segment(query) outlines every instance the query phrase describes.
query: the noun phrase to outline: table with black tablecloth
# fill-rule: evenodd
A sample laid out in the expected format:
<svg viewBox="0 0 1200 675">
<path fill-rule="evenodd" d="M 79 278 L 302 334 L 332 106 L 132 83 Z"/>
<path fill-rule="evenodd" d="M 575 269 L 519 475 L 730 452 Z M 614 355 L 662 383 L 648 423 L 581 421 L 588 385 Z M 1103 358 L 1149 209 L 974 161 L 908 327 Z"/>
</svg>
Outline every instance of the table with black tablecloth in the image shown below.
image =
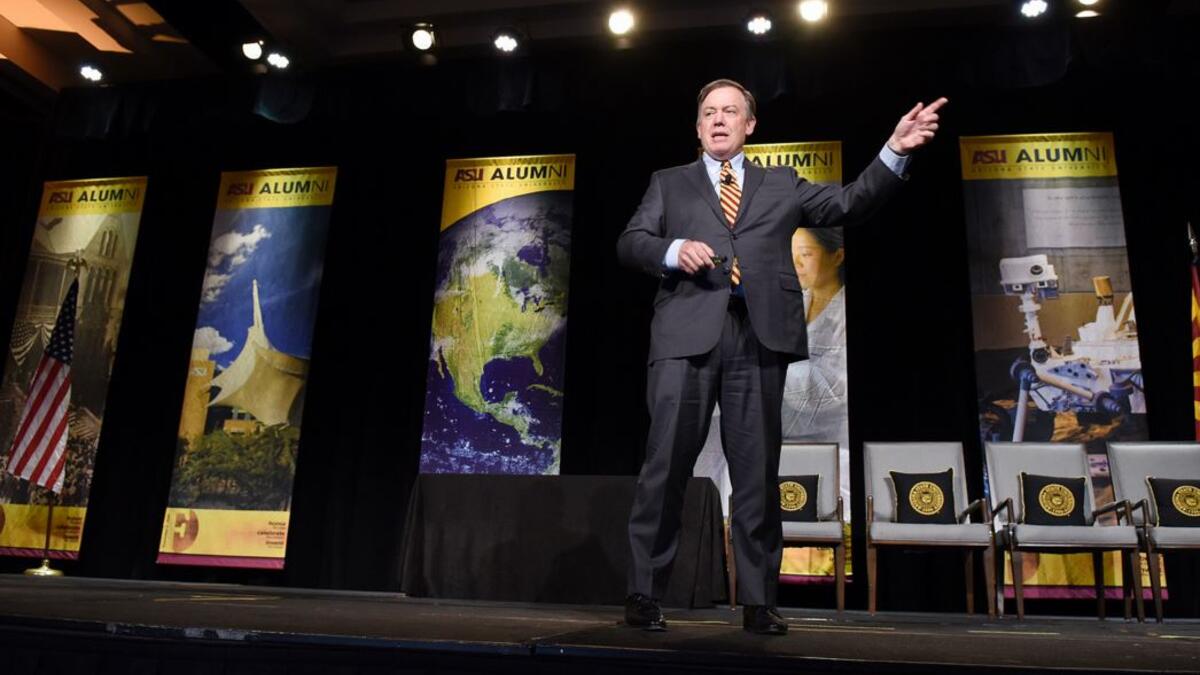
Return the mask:
<svg viewBox="0 0 1200 675">
<path fill-rule="evenodd" d="M 411 596 L 508 601 L 589 604 L 621 604 L 626 594 L 626 573 L 630 558 L 627 525 L 637 478 L 626 476 L 549 476 L 421 475 L 414 486 L 406 518 L 401 573 L 402 591 Z M 675 607 L 706 607 L 726 599 L 722 513 L 718 490 L 708 478 L 692 478 L 686 487 L 680 543 L 664 605 Z"/>
</svg>

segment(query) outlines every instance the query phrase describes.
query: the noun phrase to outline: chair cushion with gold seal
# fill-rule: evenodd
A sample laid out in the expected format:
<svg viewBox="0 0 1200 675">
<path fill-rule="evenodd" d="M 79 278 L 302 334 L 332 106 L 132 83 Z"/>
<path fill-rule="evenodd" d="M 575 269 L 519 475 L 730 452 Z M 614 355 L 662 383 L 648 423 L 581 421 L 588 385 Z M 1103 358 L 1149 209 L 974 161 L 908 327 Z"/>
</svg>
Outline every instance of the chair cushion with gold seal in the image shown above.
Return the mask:
<svg viewBox="0 0 1200 675">
<path fill-rule="evenodd" d="M 1033 525 L 1070 525 L 1081 526 L 1088 525 L 1084 510 L 1085 500 L 1085 477 L 1063 477 L 1039 475 L 1022 472 L 1019 475 L 1022 505 L 1022 515 L 1021 522 Z"/>
<path fill-rule="evenodd" d="M 904 473 L 890 470 L 894 490 L 895 520 L 901 523 L 953 524 L 958 521 L 953 489 L 953 469 L 949 467 L 946 471 L 938 473 Z"/>
<path fill-rule="evenodd" d="M 1156 525 L 1166 527 L 1200 527 L 1200 478 L 1192 479 L 1172 479 L 1148 477 L 1146 479 L 1157 516 Z"/>
<path fill-rule="evenodd" d="M 820 475 L 797 475 L 795 476 L 780 476 L 779 481 L 781 516 L 784 522 L 814 522 L 818 520 L 817 503 Z"/>
</svg>

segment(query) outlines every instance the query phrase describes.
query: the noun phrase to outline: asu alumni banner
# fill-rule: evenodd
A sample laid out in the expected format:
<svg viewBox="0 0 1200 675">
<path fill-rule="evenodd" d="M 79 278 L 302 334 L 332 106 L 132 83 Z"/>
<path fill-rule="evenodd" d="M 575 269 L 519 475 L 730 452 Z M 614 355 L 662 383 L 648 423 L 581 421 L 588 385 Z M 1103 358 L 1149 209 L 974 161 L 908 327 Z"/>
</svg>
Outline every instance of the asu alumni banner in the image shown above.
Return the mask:
<svg viewBox="0 0 1200 675">
<path fill-rule="evenodd" d="M 306 382 L 337 171 L 336 167 L 271 170 L 222 174 L 176 446 L 174 473 L 161 536 L 158 563 L 279 569 L 284 566 L 292 487 L 300 437 Z"/>
<path fill-rule="evenodd" d="M 448 160 L 446 169 L 422 439 L 421 473 L 552 474 L 559 473 L 570 249 L 575 168 L 575 155 L 529 156 Z"/>
<path fill-rule="evenodd" d="M 0 554 L 41 556 L 46 532 L 46 507 L 53 495 L 2 470 L 7 463 L 31 381 L 51 335 L 59 307 L 74 277 L 68 261 L 77 257 L 83 260 L 78 298 L 64 488 L 55 501 L 50 543 L 52 557 L 73 559 L 77 557 L 86 514 L 92 474 L 104 413 L 110 375 L 116 351 L 147 181 L 145 176 L 45 183 L 9 346 L 3 355 L 3 379 L 0 383 Z"/>
<path fill-rule="evenodd" d="M 968 137 L 960 139 L 967 230 L 981 437 L 985 441 L 1050 441 L 1086 444 L 1096 502 L 1112 501 L 1106 442 L 1147 440 L 1146 413 L 1134 301 L 1132 295 L 1113 139 L 1110 133 L 1067 133 L 1063 134 Z M 1025 555 L 1024 583 L 1034 596 L 1090 594 L 1093 576 L 1090 556 Z M 1111 557 L 1106 568 L 1106 582 L 1121 586 Z"/>
<path fill-rule="evenodd" d="M 786 376 L 782 416 L 784 442 L 838 443 L 841 469 L 840 491 L 847 505 L 853 503 L 849 496 L 849 437 L 848 430 L 844 269 L 845 257 L 842 228 L 797 228 L 791 240 L 792 261 L 805 295 L 809 359 L 790 364 Z M 841 184 L 843 177 L 841 141 L 748 145 L 744 147 L 746 159 L 761 167 L 789 167 L 804 179 L 814 183 Z M 785 581 L 802 582 L 832 577 L 834 561 L 831 549 L 785 548 L 781 571 Z M 727 504 L 731 488 L 719 433 L 719 418 L 714 417 L 708 440 L 697 464 L 696 474 L 712 477 L 723 493 L 723 504 Z M 799 508 L 795 503 L 780 504 L 785 511 Z"/>
</svg>

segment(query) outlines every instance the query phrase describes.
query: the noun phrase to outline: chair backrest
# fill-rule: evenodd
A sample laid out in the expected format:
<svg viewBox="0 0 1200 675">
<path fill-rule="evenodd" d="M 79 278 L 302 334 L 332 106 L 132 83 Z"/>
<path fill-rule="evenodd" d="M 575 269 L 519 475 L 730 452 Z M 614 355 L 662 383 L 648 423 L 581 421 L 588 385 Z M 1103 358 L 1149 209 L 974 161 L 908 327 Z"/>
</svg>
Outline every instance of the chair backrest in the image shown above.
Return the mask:
<svg viewBox="0 0 1200 675">
<path fill-rule="evenodd" d="M 1013 501 L 1015 516 L 1019 523 L 1023 518 L 1019 476 L 1021 472 L 1034 474 L 1063 477 L 1083 477 L 1085 482 L 1083 505 L 1085 520 L 1089 525 L 1092 521 L 1094 496 L 1085 446 L 1081 444 L 1044 442 L 1040 443 L 986 442 L 985 447 L 986 464 L 988 472 L 989 492 L 993 510 L 1004 500 L 1011 497 Z"/>
<path fill-rule="evenodd" d="M 895 516 L 894 489 L 889 472 L 894 471 L 906 473 L 931 473 L 942 472 L 949 468 L 953 468 L 953 507 L 956 515 L 968 506 L 962 443 L 956 442 L 866 442 L 864 446 L 864 482 L 867 496 L 874 498 L 874 518 L 879 521 L 893 521 Z"/>
<path fill-rule="evenodd" d="M 1200 442 L 1116 442 L 1108 444 L 1109 466 L 1116 500 L 1128 499 L 1132 504 L 1144 499 L 1150 503 L 1150 523 L 1157 520 L 1154 501 L 1149 498 L 1146 477 L 1189 478 L 1200 478 Z M 1139 517 L 1135 514 L 1135 521 L 1141 522 Z"/>
<path fill-rule="evenodd" d="M 825 521 L 836 516 L 836 502 L 840 487 L 839 447 L 837 443 L 784 443 L 781 448 L 779 475 L 820 475 L 818 490 L 817 505 L 818 518 Z"/>
</svg>

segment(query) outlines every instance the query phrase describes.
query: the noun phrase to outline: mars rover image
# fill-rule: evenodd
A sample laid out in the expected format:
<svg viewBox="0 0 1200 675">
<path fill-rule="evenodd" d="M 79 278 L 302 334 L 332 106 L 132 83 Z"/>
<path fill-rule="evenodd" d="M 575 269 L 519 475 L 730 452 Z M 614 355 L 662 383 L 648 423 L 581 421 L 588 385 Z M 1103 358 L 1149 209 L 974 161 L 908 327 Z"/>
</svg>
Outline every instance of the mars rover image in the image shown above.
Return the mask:
<svg viewBox="0 0 1200 675">
<path fill-rule="evenodd" d="M 1096 276 L 1092 278 L 1097 303 L 1095 319 L 1078 327 L 1077 337 L 1066 337 L 1060 345 L 1052 345 L 1043 337 L 1039 316 L 1044 302 L 1058 298 L 1058 278 L 1046 255 L 1000 259 L 1001 284 L 1005 294 L 1020 299 L 1018 309 L 1023 315 L 1029 350 L 1014 360 L 1008 372 L 1018 388 L 1015 408 L 1001 405 L 999 401 L 984 402 L 980 417 L 985 439 L 1025 441 L 1031 408 L 1044 413 L 1073 413 L 1080 423 L 1112 423 L 1128 413 L 1145 413 L 1141 366 L 1132 294 L 1127 294 L 1119 309 L 1114 306 L 1114 293 L 1108 276 Z"/>
</svg>

